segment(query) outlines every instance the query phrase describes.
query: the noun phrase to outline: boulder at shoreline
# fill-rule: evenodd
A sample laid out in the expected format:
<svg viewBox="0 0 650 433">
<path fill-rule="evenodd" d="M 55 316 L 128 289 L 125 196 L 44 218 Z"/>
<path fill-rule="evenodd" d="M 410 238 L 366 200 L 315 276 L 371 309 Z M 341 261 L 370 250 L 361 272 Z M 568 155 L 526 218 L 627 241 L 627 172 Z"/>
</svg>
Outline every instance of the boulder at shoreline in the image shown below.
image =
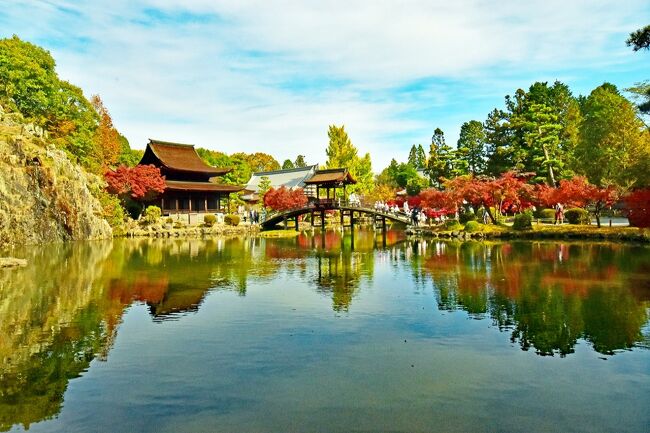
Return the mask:
<svg viewBox="0 0 650 433">
<path fill-rule="evenodd" d="M 0 257 L 0 268 L 6 268 L 23 267 L 27 265 L 27 260 L 10 257 Z"/>
</svg>

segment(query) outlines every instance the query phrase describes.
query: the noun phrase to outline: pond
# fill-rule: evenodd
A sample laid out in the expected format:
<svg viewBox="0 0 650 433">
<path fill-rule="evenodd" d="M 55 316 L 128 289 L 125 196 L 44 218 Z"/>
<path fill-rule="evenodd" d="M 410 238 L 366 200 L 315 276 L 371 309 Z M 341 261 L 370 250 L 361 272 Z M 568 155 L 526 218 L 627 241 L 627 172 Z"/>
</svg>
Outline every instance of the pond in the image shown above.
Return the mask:
<svg viewBox="0 0 650 433">
<path fill-rule="evenodd" d="M 389 231 L 385 237 L 368 230 L 353 234 L 336 232 L 285 239 L 123 240 L 34 247 L 12 253 L 29 261 L 28 267 L 0 273 L 0 431 L 61 432 L 251 432 L 610 431 L 648 432 L 650 424 L 650 323 L 650 247 L 612 243 L 520 242 L 448 242 L 407 240 L 401 233 Z"/>
</svg>

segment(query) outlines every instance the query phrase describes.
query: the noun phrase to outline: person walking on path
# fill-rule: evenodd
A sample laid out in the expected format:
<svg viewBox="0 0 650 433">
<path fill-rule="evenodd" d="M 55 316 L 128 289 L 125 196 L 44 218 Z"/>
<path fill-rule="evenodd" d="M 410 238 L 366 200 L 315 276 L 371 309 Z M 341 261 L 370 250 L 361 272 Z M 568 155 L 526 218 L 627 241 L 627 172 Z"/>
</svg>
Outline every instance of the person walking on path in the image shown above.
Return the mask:
<svg viewBox="0 0 650 433">
<path fill-rule="evenodd" d="M 561 225 L 563 224 L 564 216 L 564 212 L 563 206 L 561 203 L 557 203 L 555 207 L 555 220 L 554 225 L 559 223 Z"/>
</svg>

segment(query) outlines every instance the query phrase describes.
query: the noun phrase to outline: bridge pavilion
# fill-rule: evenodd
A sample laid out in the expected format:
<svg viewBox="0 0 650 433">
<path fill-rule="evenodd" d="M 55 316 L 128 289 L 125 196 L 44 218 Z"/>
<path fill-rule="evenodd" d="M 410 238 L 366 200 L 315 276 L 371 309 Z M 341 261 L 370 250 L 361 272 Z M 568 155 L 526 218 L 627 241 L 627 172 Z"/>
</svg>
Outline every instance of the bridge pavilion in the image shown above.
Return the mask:
<svg viewBox="0 0 650 433">
<path fill-rule="evenodd" d="M 164 215 L 187 213 L 209 213 L 226 212 L 229 205 L 229 194 L 243 190 L 242 186 L 221 184 L 216 182 L 218 178 L 230 172 L 232 168 L 218 168 L 207 165 L 197 153 L 193 145 L 174 143 L 150 139 L 139 165 L 147 165 L 151 164 L 159 168 L 165 179 L 166 189 L 153 203 L 160 207 Z"/>
<path fill-rule="evenodd" d="M 312 177 L 304 181 L 306 186 L 315 187 L 315 203 L 318 205 L 330 205 L 336 202 L 336 189 L 342 189 L 344 200 L 347 199 L 347 195 L 346 186 L 352 184 L 358 183 L 352 176 L 347 168 L 334 168 L 332 169 L 317 170 Z M 323 198 L 323 189 L 325 194 Z"/>
</svg>

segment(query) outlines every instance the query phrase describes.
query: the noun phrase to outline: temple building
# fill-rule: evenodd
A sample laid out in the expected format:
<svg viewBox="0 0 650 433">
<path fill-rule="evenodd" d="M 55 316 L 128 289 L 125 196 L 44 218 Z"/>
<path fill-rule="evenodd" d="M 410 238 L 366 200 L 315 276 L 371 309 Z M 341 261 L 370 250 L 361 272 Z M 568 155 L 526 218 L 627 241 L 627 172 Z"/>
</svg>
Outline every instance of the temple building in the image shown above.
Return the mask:
<svg viewBox="0 0 650 433">
<path fill-rule="evenodd" d="M 244 188 L 244 195 L 241 196 L 242 200 L 252 204 L 259 202 L 259 187 L 264 177 L 268 178 L 271 188 L 276 188 L 285 187 L 292 190 L 306 187 L 305 181 L 311 178 L 317 170 L 318 165 L 311 165 L 309 166 L 289 169 L 259 172 L 253 173 L 252 177 Z M 309 197 L 311 191 L 308 187 L 305 191 Z"/>
<path fill-rule="evenodd" d="M 229 194 L 243 190 L 242 186 L 221 184 L 216 182 L 218 178 L 230 172 L 232 168 L 218 168 L 207 165 L 196 152 L 193 145 L 173 143 L 150 139 L 139 165 L 153 165 L 159 168 L 165 178 L 166 190 L 152 203 L 160 207 L 164 215 L 187 213 L 209 213 L 228 212 L 229 200 Z"/>
</svg>

